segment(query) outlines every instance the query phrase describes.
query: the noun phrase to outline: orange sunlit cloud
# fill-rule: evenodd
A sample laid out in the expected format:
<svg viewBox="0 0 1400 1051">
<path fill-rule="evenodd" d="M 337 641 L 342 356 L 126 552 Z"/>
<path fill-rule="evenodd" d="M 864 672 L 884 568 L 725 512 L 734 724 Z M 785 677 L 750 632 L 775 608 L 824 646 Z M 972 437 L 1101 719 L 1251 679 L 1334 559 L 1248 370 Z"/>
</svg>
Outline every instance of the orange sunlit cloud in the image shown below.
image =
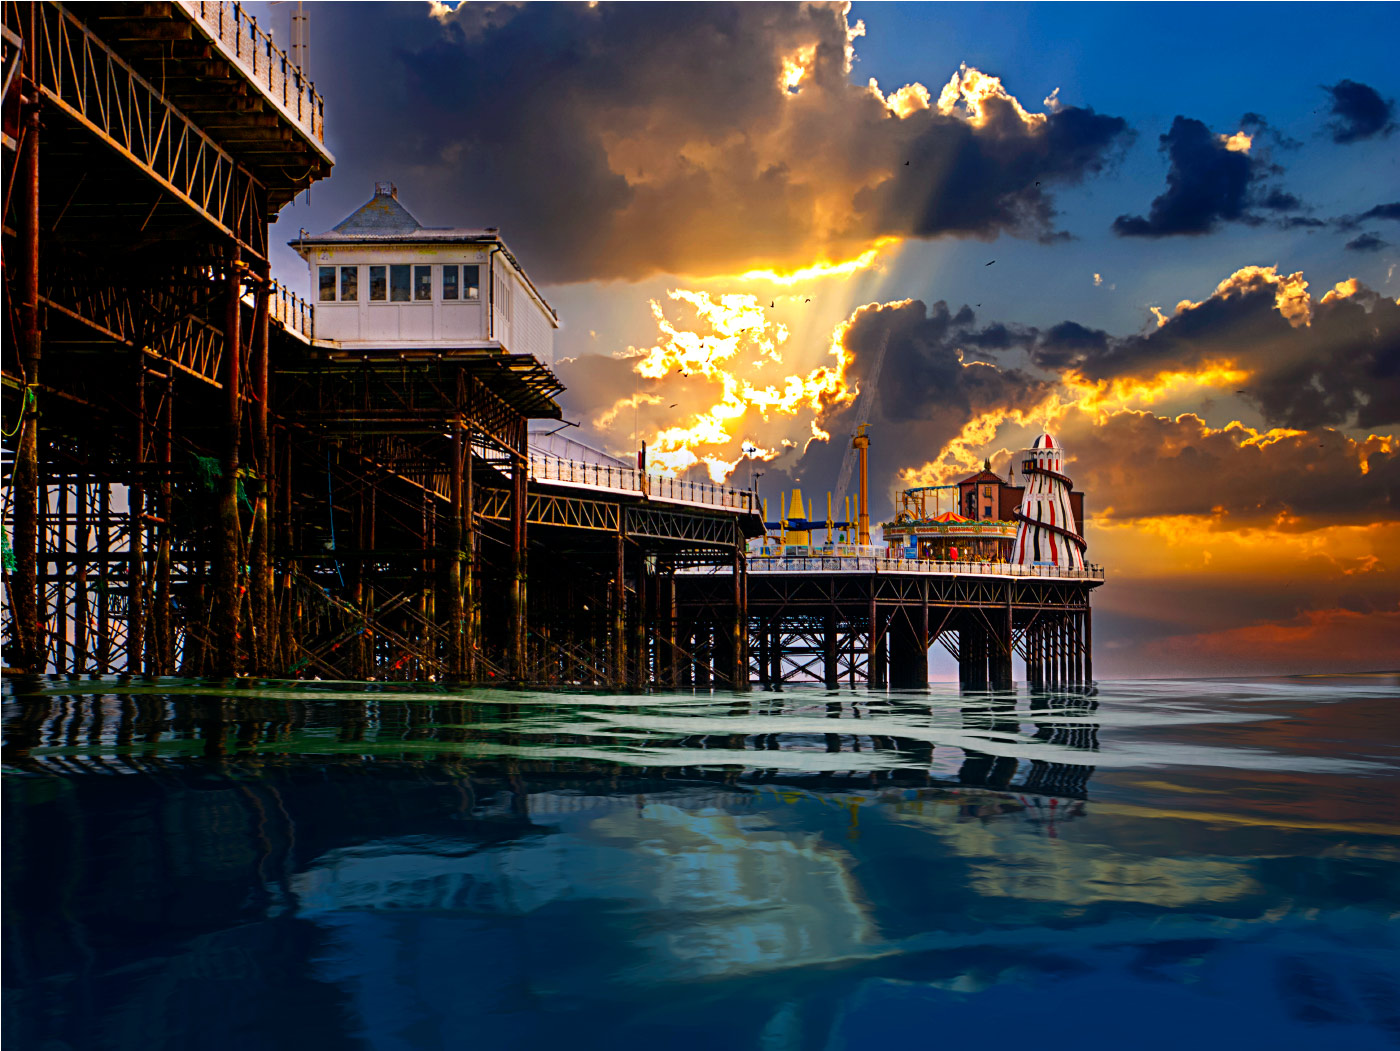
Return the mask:
<svg viewBox="0 0 1400 1051">
<path fill-rule="evenodd" d="M 784 364 L 783 349 L 789 338 L 788 327 L 772 319 L 758 296 L 750 294 L 715 294 L 678 288 L 669 292 L 669 298 L 690 308 L 674 321 L 659 301 L 650 304 L 659 334 L 658 343 L 635 355 L 634 373 L 650 381 L 694 381 L 670 408 L 680 408 L 685 423 L 646 430 L 649 463 L 670 474 L 703 464 L 715 482 L 723 481 L 743 459 L 770 459 L 804 432 L 808 441 L 827 439 L 816 423 L 824 404 L 844 403 L 855 396 L 845 380 L 850 358 L 842 343 L 848 325 L 845 321 L 834 329 L 827 354 L 833 363 L 768 379 L 766 375 Z M 593 420 L 596 427 L 611 427 L 625 409 L 639 405 L 636 395 L 619 400 Z M 778 429 L 767 425 L 775 413 L 793 422 Z M 666 399 L 650 392 L 643 397 L 646 404 L 659 405 Z"/>
<path fill-rule="evenodd" d="M 753 269 L 738 275 L 733 280 L 748 282 L 760 281 L 786 287 L 813 280 L 831 277 L 846 277 L 875 266 L 882 254 L 903 242 L 901 238 L 887 236 L 876 239 L 872 246 L 857 256 L 846 260 L 815 263 L 786 271 L 770 269 Z"/>
</svg>

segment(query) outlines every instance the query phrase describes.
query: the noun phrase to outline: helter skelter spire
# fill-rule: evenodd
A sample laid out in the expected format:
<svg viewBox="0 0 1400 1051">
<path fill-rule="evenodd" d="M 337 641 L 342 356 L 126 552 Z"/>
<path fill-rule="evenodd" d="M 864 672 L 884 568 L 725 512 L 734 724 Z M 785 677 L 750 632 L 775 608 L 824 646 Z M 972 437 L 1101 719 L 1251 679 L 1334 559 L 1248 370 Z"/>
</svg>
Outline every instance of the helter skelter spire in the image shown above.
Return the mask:
<svg viewBox="0 0 1400 1051">
<path fill-rule="evenodd" d="M 1086 542 L 1078 532 L 1070 502 L 1071 480 L 1062 473 L 1063 449 L 1049 433 L 1042 433 L 1022 455 L 1022 472 L 1025 483 L 1024 495 L 1016 517 L 1019 524 L 1012 556 L 1014 564 L 1046 564 L 1068 569 L 1083 569 Z"/>
</svg>

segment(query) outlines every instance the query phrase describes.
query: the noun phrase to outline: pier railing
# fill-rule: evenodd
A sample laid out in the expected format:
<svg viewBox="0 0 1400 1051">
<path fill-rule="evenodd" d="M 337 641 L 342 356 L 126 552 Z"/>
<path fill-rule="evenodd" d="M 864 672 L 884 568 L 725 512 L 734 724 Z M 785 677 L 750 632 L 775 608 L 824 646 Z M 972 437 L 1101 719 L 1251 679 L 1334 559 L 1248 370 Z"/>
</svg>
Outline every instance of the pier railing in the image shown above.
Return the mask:
<svg viewBox="0 0 1400 1051">
<path fill-rule="evenodd" d="M 643 495 L 652 500 L 714 507 L 746 513 L 758 513 L 758 500 L 753 492 L 704 483 L 645 473 L 637 469 L 616 465 L 578 461 L 531 453 L 530 459 L 530 476 L 532 480 L 608 491 Z"/>
<path fill-rule="evenodd" d="M 1045 578 L 1081 580 L 1104 580 L 1105 576 L 1103 566 L 1090 565 L 1081 570 L 1050 566 L 962 561 L 924 560 L 845 555 L 777 556 L 749 555 L 746 569 L 751 573 L 887 573 Z M 725 567 L 688 569 L 681 572 L 704 573 L 726 573 L 732 571 Z"/>
<path fill-rule="evenodd" d="M 269 315 L 272 320 L 279 322 L 288 330 L 297 334 L 309 341 L 314 338 L 314 305 L 274 280 L 271 285 L 269 307 Z"/>
<path fill-rule="evenodd" d="M 239 3 L 220 0 L 178 0 L 179 6 L 209 34 L 221 51 L 237 65 L 266 93 L 281 112 L 318 144 L 324 144 L 324 101 L 304 73 L 257 23 Z"/>
</svg>

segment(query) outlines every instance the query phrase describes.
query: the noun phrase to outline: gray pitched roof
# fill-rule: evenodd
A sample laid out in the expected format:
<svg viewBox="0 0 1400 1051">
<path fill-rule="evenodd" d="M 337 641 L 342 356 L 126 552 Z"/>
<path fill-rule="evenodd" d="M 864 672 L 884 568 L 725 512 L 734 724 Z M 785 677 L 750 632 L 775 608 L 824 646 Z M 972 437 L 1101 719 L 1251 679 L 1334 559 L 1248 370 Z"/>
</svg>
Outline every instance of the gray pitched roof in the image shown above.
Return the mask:
<svg viewBox="0 0 1400 1051">
<path fill-rule="evenodd" d="M 409 235 L 423 229 L 422 224 L 388 192 L 376 192 L 372 199 L 331 229 L 332 233 L 347 237 L 382 237 L 400 235 Z"/>
<path fill-rule="evenodd" d="M 418 242 L 454 243 L 468 242 L 479 243 L 499 242 L 499 234 L 494 228 L 480 229 L 444 227 L 425 227 L 399 202 L 394 191 L 380 187 L 369 201 L 327 232 L 312 237 L 303 233 L 289 243 L 293 247 L 364 242 L 394 243 L 407 241 Z"/>
</svg>

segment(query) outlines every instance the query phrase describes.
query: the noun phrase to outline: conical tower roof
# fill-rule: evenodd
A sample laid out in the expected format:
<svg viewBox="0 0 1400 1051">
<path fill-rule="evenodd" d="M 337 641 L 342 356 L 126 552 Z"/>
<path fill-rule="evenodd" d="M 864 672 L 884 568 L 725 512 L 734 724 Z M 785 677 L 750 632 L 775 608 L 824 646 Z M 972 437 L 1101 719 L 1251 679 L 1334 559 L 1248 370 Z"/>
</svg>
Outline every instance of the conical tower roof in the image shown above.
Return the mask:
<svg viewBox="0 0 1400 1051">
<path fill-rule="evenodd" d="M 410 235 L 424 229 L 421 223 L 399 202 L 393 189 L 378 185 L 373 197 L 349 216 L 333 227 L 331 232 L 342 237 L 360 237 L 379 238 Z"/>
</svg>

